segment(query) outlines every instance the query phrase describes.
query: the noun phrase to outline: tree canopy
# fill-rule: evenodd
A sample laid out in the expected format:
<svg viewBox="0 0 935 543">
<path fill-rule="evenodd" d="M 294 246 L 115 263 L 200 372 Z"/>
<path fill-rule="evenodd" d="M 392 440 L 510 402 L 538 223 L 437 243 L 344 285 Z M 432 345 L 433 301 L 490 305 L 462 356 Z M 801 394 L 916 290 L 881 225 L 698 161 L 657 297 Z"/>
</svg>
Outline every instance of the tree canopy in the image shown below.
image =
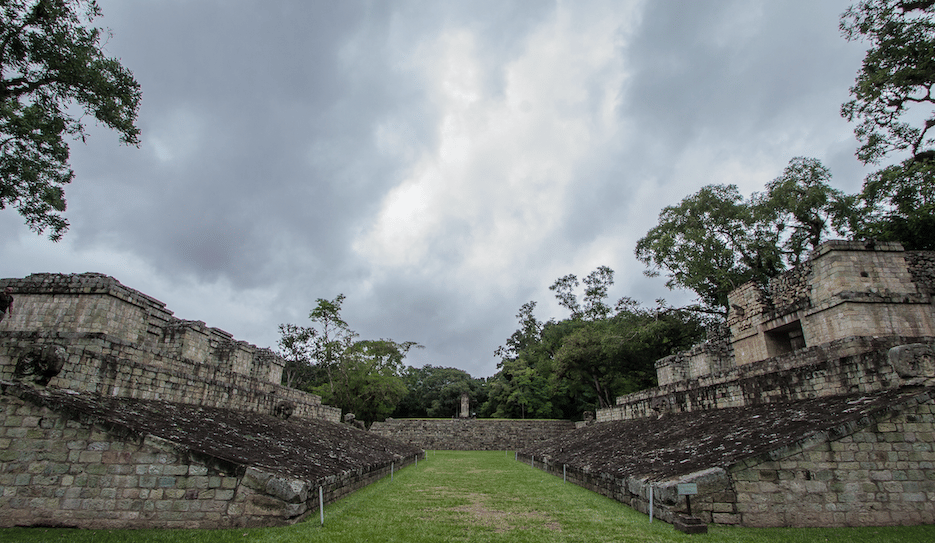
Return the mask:
<svg viewBox="0 0 935 543">
<path fill-rule="evenodd" d="M 703 311 L 726 315 L 728 309 L 727 296 L 730 291 L 751 280 L 764 283 L 789 267 L 797 265 L 832 232 L 848 234 L 854 198 L 830 186 L 831 172 L 815 158 L 797 157 L 791 160 L 781 175 L 767 184 L 764 191 L 745 199 L 735 185 L 710 185 L 685 198 L 677 205 L 664 207 L 659 216 L 659 223 L 637 242 L 635 256 L 649 267 L 645 273 L 651 277 L 665 270 L 668 274 L 667 287 L 691 289 L 697 294 Z"/>
<path fill-rule="evenodd" d="M 488 400 L 481 408 L 482 415 L 505 418 L 579 418 L 583 412 L 613 405 L 617 396 L 656 385 L 655 360 L 689 347 L 700 339 L 703 333 L 701 321 L 690 312 L 666 307 L 662 301 L 655 309 L 644 308 L 631 299 L 623 298 L 612 307 L 607 301 L 609 286 L 613 284 L 613 269 L 601 265 L 584 280 L 584 304 L 580 303 L 575 289 L 580 285 L 575 275 L 562 276 L 550 287 L 560 304 L 570 312 L 569 318 L 542 322 L 534 316 L 535 302 L 524 303 L 517 314 L 519 327 L 495 353 L 501 359 L 498 373 L 488 380 Z"/>
<path fill-rule="evenodd" d="M 341 294 L 331 301 L 320 297 L 308 316 L 313 325 L 280 324 L 279 351 L 286 361 L 282 384 L 319 394 L 324 403 L 341 408 L 344 413 L 354 413 L 359 420 L 370 422 L 384 419 L 391 414 L 408 390 L 402 376 L 404 369 L 403 362 L 410 349 L 422 347 L 413 341 L 397 342 L 389 339 L 360 340 L 340 314 L 345 296 Z"/>
<path fill-rule="evenodd" d="M 123 143 L 138 145 L 140 132 L 135 124 L 141 99 L 141 90 L 133 75 L 116 59 L 105 56 L 101 49 L 102 30 L 90 25 L 102 12 L 94 0 L 3 0 L 0 4 L 0 210 L 12 205 L 23 216 L 29 228 L 42 235 L 48 228 L 50 239 L 59 240 L 68 228 L 68 222 L 62 215 L 66 208 L 64 187 L 74 179 L 74 173 L 68 163 L 70 152 L 66 136 L 83 140 L 87 135 L 82 117 L 87 116 L 118 132 Z M 84 114 L 76 118 L 72 112 L 76 105 Z"/>
<path fill-rule="evenodd" d="M 472 406 L 478 406 L 487 400 L 485 380 L 473 378 L 466 371 L 455 368 L 426 365 L 421 368 L 406 367 L 401 378 L 407 387 L 407 393 L 400 401 L 393 414 L 394 417 L 412 418 L 444 418 L 458 416 L 460 412 L 462 394 L 467 393 Z"/>
<path fill-rule="evenodd" d="M 856 156 L 866 164 L 879 164 L 885 157 L 906 156 L 901 162 L 869 174 L 861 192 L 857 197 L 857 212 L 852 220 L 852 229 L 857 237 L 900 242 L 909 249 L 935 249 L 935 206 L 932 195 L 935 184 L 935 52 L 935 0 L 864 0 L 853 5 L 842 15 L 840 29 L 847 40 L 866 41 L 870 44 L 854 85 L 850 90 L 853 99 L 842 105 L 841 113 L 848 121 L 855 122 L 855 134 L 860 144 Z"/>
<path fill-rule="evenodd" d="M 935 110 L 922 111 L 935 105 L 935 97 L 932 93 L 935 75 L 935 1 L 889 0 L 864 0 L 853 5 L 842 15 L 840 27 L 844 37 L 850 41 L 865 40 L 870 43 L 860 71 L 850 92 L 853 98 L 842 106 L 842 114 L 848 121 L 858 122 L 854 132 L 861 144 L 856 154 L 863 163 L 876 163 L 892 152 L 907 151 L 915 158 L 930 152 L 935 142 Z M 909 122 L 913 115 L 918 118 L 918 122 Z"/>
<path fill-rule="evenodd" d="M 861 0 L 841 15 L 840 29 L 847 40 L 866 40 L 870 44 L 848 101 L 841 107 L 841 114 L 856 125 L 857 157 L 866 164 L 876 164 L 901 153 L 909 158 L 867 175 L 861 192 L 850 196 L 830 186 L 831 172 L 814 158 L 793 157 L 783 174 L 766 185 L 765 192 L 744 200 L 734 185 L 709 185 L 660 212 L 658 224 L 636 243 L 635 254 L 647 267 L 648 276 L 667 272 L 667 287 L 692 289 L 698 296 L 702 309 L 727 315 L 727 293 L 748 280 L 764 282 L 788 267 L 797 265 L 832 232 L 850 238 L 900 242 L 908 249 L 935 249 L 935 94 L 935 1 L 885 0 Z"/>
</svg>

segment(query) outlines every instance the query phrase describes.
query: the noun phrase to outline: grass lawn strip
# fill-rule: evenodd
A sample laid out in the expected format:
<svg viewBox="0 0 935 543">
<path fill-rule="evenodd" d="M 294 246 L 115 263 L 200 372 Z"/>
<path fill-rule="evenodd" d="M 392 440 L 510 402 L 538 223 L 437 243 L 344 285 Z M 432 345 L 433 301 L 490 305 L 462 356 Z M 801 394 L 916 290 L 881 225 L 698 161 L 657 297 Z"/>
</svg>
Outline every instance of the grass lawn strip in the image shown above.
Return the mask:
<svg viewBox="0 0 935 543">
<path fill-rule="evenodd" d="M 305 522 L 290 527 L 242 530 L 113 530 L 107 531 L 34 528 L 22 529 L 0 529 L 0 542 L 85 543 L 228 543 L 239 542 L 290 543 L 355 543 L 364 541 L 409 543 L 474 542 L 546 543 L 559 542 L 747 542 L 928 543 L 935 540 L 935 526 L 804 529 L 760 529 L 711 526 L 708 534 L 688 536 L 659 521 L 649 523 L 648 518 L 624 505 L 513 460 L 513 456 L 499 452 L 429 451 L 427 459 L 404 469 L 325 508 L 325 527 L 320 526 L 317 511 Z"/>
</svg>

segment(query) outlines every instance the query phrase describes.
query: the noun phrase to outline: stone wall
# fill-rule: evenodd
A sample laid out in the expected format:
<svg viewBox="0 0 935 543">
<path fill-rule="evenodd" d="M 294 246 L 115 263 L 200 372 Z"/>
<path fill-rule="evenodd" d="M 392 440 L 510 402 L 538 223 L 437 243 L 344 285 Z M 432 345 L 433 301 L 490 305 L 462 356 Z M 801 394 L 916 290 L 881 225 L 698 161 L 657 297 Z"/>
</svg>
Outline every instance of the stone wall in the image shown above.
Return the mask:
<svg viewBox="0 0 935 543">
<path fill-rule="evenodd" d="M 43 347 L 61 347 L 64 363 L 59 373 L 45 384 L 82 392 L 189 403 L 266 413 L 272 413 L 283 403 L 291 404 L 294 416 L 320 418 L 338 422 L 340 410 L 322 404 L 319 397 L 279 385 L 284 361 L 276 353 L 232 338 L 230 334 L 199 322 L 176 319 L 163 303 L 121 284 L 111 277 L 89 273 L 73 275 L 34 274 L 24 279 L 1 279 L 0 288 L 13 287 L 15 300 L 13 314 L 0 323 L 0 380 L 17 380 L 16 366 L 22 360 Z"/>
<path fill-rule="evenodd" d="M 0 526 L 46 526 L 102 529 L 149 528 L 219 528 L 273 526 L 297 522 L 318 508 L 320 486 L 328 504 L 414 461 L 421 452 L 339 424 L 308 419 L 292 422 L 252 413 L 247 419 L 255 426 L 246 425 L 231 411 L 180 408 L 124 398 L 117 404 L 98 405 L 91 395 L 29 389 L 6 383 L 0 405 Z"/>
<path fill-rule="evenodd" d="M 514 450 L 529 447 L 575 429 L 575 423 L 570 421 L 554 420 L 510 420 L 488 419 L 388 419 L 384 422 L 376 422 L 370 427 L 370 432 L 427 450 Z"/>
<path fill-rule="evenodd" d="M 932 471 L 935 464 L 935 404 L 929 398 L 889 419 L 875 422 L 866 428 L 837 440 L 820 442 L 793 454 L 765 459 L 748 467 L 738 467 L 729 474 L 733 484 L 733 493 L 723 493 L 701 507 L 711 511 L 711 520 L 718 523 L 754 526 L 838 526 L 935 524 L 935 478 Z"/>
<path fill-rule="evenodd" d="M 833 241 L 821 245 L 805 263 L 774 278 L 765 287 L 753 282 L 745 284 L 729 294 L 730 311 L 727 318 L 729 334 L 716 336 L 689 351 L 662 359 L 656 363 L 658 383 L 662 386 L 681 381 L 706 377 L 808 347 L 816 346 L 852 337 L 935 337 L 935 314 L 932 295 L 935 290 L 935 252 L 927 251 L 906 252 L 898 243 L 876 243 Z"/>
<path fill-rule="evenodd" d="M 922 344 L 935 345 L 935 338 L 877 337 L 851 337 L 822 345 L 806 348 L 722 372 L 685 380 L 619 397 L 616 406 L 597 411 L 597 421 L 626 420 L 658 416 L 672 412 L 685 412 L 743 406 L 780 401 L 796 400 L 861 392 L 875 392 L 901 386 L 904 382 L 889 358 L 890 348 L 907 344 Z"/>
<path fill-rule="evenodd" d="M 709 334 L 709 341 L 656 362 L 658 388 L 617 398 L 617 406 L 597 412 L 597 421 L 617 420 L 657 415 L 663 412 L 731 407 L 755 402 L 843 394 L 858 390 L 872 391 L 901 384 L 886 359 L 888 349 L 901 343 L 935 343 L 935 251 L 904 251 L 900 244 L 834 241 L 823 244 L 805 263 L 774 278 L 766 288 L 751 281 L 729 294 L 731 306 L 724 333 Z"/>
<path fill-rule="evenodd" d="M 670 523 L 687 511 L 685 498 L 677 493 L 679 483 L 695 483 L 699 493 L 691 498 L 691 513 L 706 522 L 752 526 L 789 526 L 810 527 L 926 524 L 935 522 L 935 389 L 928 387 L 787 403 L 783 405 L 709 411 L 662 418 L 600 424 L 539 447 L 519 451 L 519 460 L 648 513 L 652 494 L 655 517 Z M 594 449 L 611 442 L 618 452 Z"/>
<path fill-rule="evenodd" d="M 783 286 L 763 290 L 751 282 L 730 294 L 731 311 L 728 317 L 734 353 L 734 365 L 739 366 L 786 353 L 803 347 L 819 345 L 854 336 L 884 336 L 935 337 L 935 315 L 927 286 L 914 280 L 922 275 L 911 273 L 906 253 L 898 243 L 871 244 L 838 241 L 824 243 L 812 255 L 806 264 L 779 277 L 770 283 Z M 919 252 L 913 256 L 918 264 L 926 262 Z"/>
</svg>

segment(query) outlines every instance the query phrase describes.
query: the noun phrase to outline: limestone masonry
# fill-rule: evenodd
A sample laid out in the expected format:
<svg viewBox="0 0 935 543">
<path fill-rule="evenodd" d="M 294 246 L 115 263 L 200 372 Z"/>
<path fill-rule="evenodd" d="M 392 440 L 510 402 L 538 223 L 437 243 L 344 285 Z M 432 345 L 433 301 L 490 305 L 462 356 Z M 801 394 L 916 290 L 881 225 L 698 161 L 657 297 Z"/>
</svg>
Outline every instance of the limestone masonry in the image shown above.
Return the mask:
<svg viewBox="0 0 935 543">
<path fill-rule="evenodd" d="M 515 450 L 534 446 L 539 443 L 559 436 L 575 429 L 575 423 L 571 421 L 557 420 L 520 420 L 474 419 L 456 418 L 458 419 L 388 419 L 384 422 L 375 422 L 371 427 L 371 432 L 403 442 L 427 450 Z"/>
<path fill-rule="evenodd" d="M 905 252 L 898 243 L 838 242 L 823 243 L 806 263 L 777 277 L 765 286 L 749 282 L 729 294 L 731 308 L 725 328 L 709 331 L 708 342 L 656 362 L 659 387 L 618 398 L 616 406 L 597 412 L 598 423 L 521 451 L 523 460 L 647 512 L 652 504 L 656 518 L 676 523 L 686 511 L 686 499 L 675 491 L 679 483 L 696 483 L 698 494 L 691 498 L 692 512 L 706 522 L 755 526 L 834 526 L 935 523 L 935 252 Z"/>
<path fill-rule="evenodd" d="M 0 288 L 14 288 L 15 312 L 0 323 L 0 526 L 69 526 L 93 528 L 266 526 L 296 522 L 318 508 L 317 491 L 329 502 L 417 459 L 424 449 L 516 449 L 523 461 L 680 526 L 703 527 L 694 521 L 753 526 L 837 526 L 935 523 L 935 252 L 907 252 L 897 243 L 829 242 L 818 248 L 806 263 L 773 279 L 768 285 L 745 284 L 730 294 L 731 309 L 725 325 L 709 331 L 706 343 L 656 362 L 659 387 L 626 396 L 578 426 L 568 421 L 432 420 L 388 420 L 366 432 L 339 422 L 340 412 L 315 396 L 280 386 L 283 360 L 272 351 L 241 342 L 203 322 L 177 320 L 164 304 L 101 274 L 35 274 L 23 279 L 0 279 Z M 686 519 L 687 501 L 677 490 L 682 483 L 695 483 L 698 493 L 691 498 L 693 519 Z"/>
<path fill-rule="evenodd" d="M 272 351 L 234 340 L 230 334 L 200 322 L 176 319 L 164 304 L 102 274 L 35 274 L 23 279 L 1 279 L 0 288 L 14 288 L 14 312 L 0 324 L 0 526 L 66 526 L 88 528 L 205 528 L 279 525 L 298 521 L 318 507 L 320 490 L 326 504 L 415 460 L 422 450 L 338 423 L 341 410 L 321 404 L 319 397 L 279 385 L 284 361 Z"/>
</svg>

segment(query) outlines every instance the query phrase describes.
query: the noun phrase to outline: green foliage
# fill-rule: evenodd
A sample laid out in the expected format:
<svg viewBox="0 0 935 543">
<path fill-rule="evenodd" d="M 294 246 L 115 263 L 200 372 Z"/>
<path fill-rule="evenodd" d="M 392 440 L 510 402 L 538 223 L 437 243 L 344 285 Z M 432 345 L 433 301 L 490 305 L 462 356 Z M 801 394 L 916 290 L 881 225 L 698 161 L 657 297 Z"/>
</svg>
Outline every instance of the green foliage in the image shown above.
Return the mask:
<svg viewBox="0 0 935 543">
<path fill-rule="evenodd" d="M 831 172 L 815 158 L 796 157 L 791 160 L 781 176 L 768 183 L 765 192 L 745 200 L 734 185 L 709 185 L 675 205 L 664 208 L 659 216 L 659 223 L 637 242 L 635 253 L 638 259 L 650 268 L 644 273 L 653 277 L 664 270 L 668 273 L 667 287 L 689 289 L 696 293 L 705 311 L 726 315 L 728 309 L 727 296 L 730 291 L 751 280 L 765 283 L 788 267 L 797 265 L 833 231 L 844 235 L 852 223 L 853 198 L 830 186 Z"/>
<path fill-rule="evenodd" d="M 398 343 L 390 339 L 370 340 L 355 340 L 358 336 L 340 315 L 345 295 L 340 294 L 333 300 L 318 298 L 316 306 L 308 316 L 314 325 L 308 327 L 291 324 L 280 324 L 279 351 L 287 363 L 282 376 L 284 385 L 313 392 L 321 396 L 324 403 L 341 408 L 344 413 L 354 413 L 358 420 L 370 422 L 384 419 L 393 412 L 401 398 L 407 394 L 407 388 L 402 378 L 403 362 L 410 349 L 422 347 L 414 342 Z"/>
<path fill-rule="evenodd" d="M 383 420 L 392 413 L 399 401 L 407 392 L 406 386 L 401 377 L 403 367 L 402 362 L 409 350 L 417 344 L 411 342 L 397 343 L 391 340 L 366 340 L 354 342 L 341 356 L 334 368 L 334 382 L 330 389 L 321 386 L 323 402 L 342 408 L 343 413 L 352 412 L 358 419 L 369 422 Z"/>
<path fill-rule="evenodd" d="M 879 0 L 864 0 L 852 6 L 842 15 L 840 27 L 847 40 L 867 40 L 870 44 L 854 86 L 850 90 L 853 99 L 842 106 L 841 114 L 849 121 L 856 122 L 855 133 L 860 143 L 856 156 L 866 164 L 876 164 L 894 153 L 909 153 L 909 158 L 868 175 L 851 219 L 851 227 L 856 237 L 886 241 L 900 241 L 907 249 L 935 249 L 935 210 L 932 193 L 935 182 L 935 96 L 932 91 L 935 84 L 935 1 Z"/>
<path fill-rule="evenodd" d="M 816 158 L 796 157 L 791 160 L 781 175 L 767 184 L 765 195 L 754 195 L 755 214 L 762 225 L 760 229 L 768 229 L 772 224 L 779 235 L 779 247 L 788 266 L 795 266 L 802 262 L 810 251 L 816 249 L 832 230 L 842 235 L 848 231 L 848 217 L 853 204 L 853 197 L 848 197 L 841 191 L 830 186 L 831 172 Z"/>
<path fill-rule="evenodd" d="M 498 373 L 489 380 L 489 398 L 481 414 L 501 418 L 579 418 L 582 412 L 612 405 L 617 396 L 654 386 L 656 382 L 654 363 L 658 359 L 689 347 L 702 336 L 702 323 L 690 312 L 666 307 L 661 303 L 656 309 L 644 309 L 632 300 L 623 298 L 612 311 L 606 301 L 609 285 L 613 284 L 613 270 L 602 265 L 585 279 L 584 305 L 579 304 L 574 288 L 579 285 L 574 275 L 563 276 L 551 287 L 561 305 L 572 313 L 568 319 L 541 323 L 533 314 L 535 302 L 524 304 L 517 315 L 520 327 L 496 353 L 501 359 Z"/>
<path fill-rule="evenodd" d="M 854 85 L 850 90 L 853 99 L 842 106 L 841 114 L 849 121 L 856 122 L 855 133 L 861 144 L 856 156 L 865 163 L 876 163 L 893 151 L 908 151 L 915 157 L 931 149 L 935 142 L 931 129 L 935 126 L 935 111 L 920 111 L 935 104 L 932 90 L 935 80 L 935 1 L 879 0 L 864 0 L 850 7 L 842 16 L 840 26 L 842 32 L 847 40 L 868 40 L 870 44 Z M 906 120 L 914 116 L 921 121 L 915 125 Z"/>
<path fill-rule="evenodd" d="M 688 348 L 700 338 L 703 332 L 701 325 L 689 312 L 661 306 L 654 309 L 641 308 L 634 302 L 625 300 L 613 317 L 589 323 L 575 330 L 564 338 L 561 348 L 555 353 L 555 377 L 561 379 L 568 379 L 589 386 L 597 402 L 596 408 L 605 408 L 614 405 L 617 396 L 656 386 L 655 361 L 677 351 Z"/>
<path fill-rule="evenodd" d="M 637 258 L 650 268 L 644 273 L 653 277 L 663 270 L 668 272 L 667 287 L 671 289 L 685 288 L 695 292 L 706 309 L 727 313 L 727 294 L 747 281 L 754 280 L 764 281 L 781 271 L 782 265 L 777 233 L 761 222 L 753 206 L 746 202 L 735 185 L 709 185 L 682 200 L 678 205 L 665 207 L 660 213 L 658 224 L 637 242 L 635 253 Z"/>
<path fill-rule="evenodd" d="M 122 143 L 138 145 L 140 131 L 135 125 L 141 97 L 140 87 L 130 72 L 115 59 L 106 57 L 101 50 L 102 30 L 88 25 L 102 13 L 94 0 L 4 0 L 0 5 L 0 210 L 13 205 L 24 218 L 28 227 L 41 235 L 48 228 L 50 239 L 58 241 L 68 228 L 68 221 L 60 214 L 66 210 L 64 188 L 75 176 L 68 165 L 69 149 L 65 136 L 83 139 L 87 136 L 82 118 L 88 116 L 119 133 Z M 77 119 L 70 112 L 75 105 L 84 111 Z"/>
<path fill-rule="evenodd" d="M 865 181 L 862 192 L 859 196 L 862 206 L 854 227 L 858 237 L 883 241 L 900 241 L 908 250 L 935 250 L 935 159 L 920 160 L 913 158 L 870 174 Z"/>
<path fill-rule="evenodd" d="M 472 407 L 481 404 L 487 400 L 485 379 L 474 379 L 465 371 L 455 368 L 426 365 L 421 368 L 406 367 L 402 376 L 408 392 L 399 402 L 392 416 L 403 418 L 444 418 L 456 416 L 460 413 L 461 397 L 463 393 L 468 393 Z"/>
</svg>

